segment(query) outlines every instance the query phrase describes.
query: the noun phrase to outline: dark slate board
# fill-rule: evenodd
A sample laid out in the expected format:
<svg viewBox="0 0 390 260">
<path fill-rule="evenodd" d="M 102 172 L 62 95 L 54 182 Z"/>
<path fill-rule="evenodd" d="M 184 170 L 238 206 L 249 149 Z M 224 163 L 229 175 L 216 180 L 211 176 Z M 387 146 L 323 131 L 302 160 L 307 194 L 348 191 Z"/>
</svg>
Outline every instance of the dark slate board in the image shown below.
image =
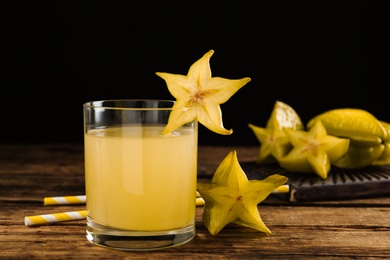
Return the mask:
<svg viewBox="0 0 390 260">
<path fill-rule="evenodd" d="M 378 166 L 372 166 L 356 169 L 345 169 L 332 166 L 330 171 L 326 180 L 324 180 L 314 173 L 303 173 L 286 171 L 277 164 L 259 164 L 255 162 L 241 162 L 239 163 L 249 179 L 263 179 L 268 176 L 274 174 L 279 174 L 285 176 L 289 179 L 287 183 L 290 187 L 290 192 L 286 194 L 280 194 L 279 196 L 291 202 L 306 201 L 316 201 L 337 200 L 354 199 L 374 197 L 382 197 L 390 195 L 390 165 Z"/>
</svg>

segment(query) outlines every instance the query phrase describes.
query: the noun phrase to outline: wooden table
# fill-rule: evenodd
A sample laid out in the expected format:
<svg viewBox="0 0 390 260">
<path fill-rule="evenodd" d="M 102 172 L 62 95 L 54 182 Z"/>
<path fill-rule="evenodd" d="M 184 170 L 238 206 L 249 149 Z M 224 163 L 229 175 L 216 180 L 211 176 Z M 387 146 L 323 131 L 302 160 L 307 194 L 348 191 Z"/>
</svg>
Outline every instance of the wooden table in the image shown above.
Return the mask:
<svg viewBox="0 0 390 260">
<path fill-rule="evenodd" d="M 83 144 L 57 145 L 19 145 L 0 145 L 0 259 L 125 259 L 138 258 L 173 259 L 246 259 L 251 258 L 280 259 L 310 259 L 317 257 L 329 259 L 356 258 L 372 259 L 390 257 L 390 197 L 337 201 L 329 201 L 302 203 L 291 203 L 272 194 L 258 206 L 261 217 L 273 234 L 268 235 L 237 225 L 229 225 L 215 236 L 211 236 L 202 224 L 201 217 L 204 207 L 197 207 L 196 225 L 197 231 L 196 237 L 191 242 L 179 247 L 160 251 L 142 252 L 129 252 L 112 250 L 90 244 L 85 237 L 85 220 L 81 220 L 29 227 L 24 225 L 24 216 L 79 210 L 84 209 L 85 205 L 56 206 L 43 206 L 43 197 L 84 194 Z M 258 147 L 216 147 L 200 146 L 199 151 L 199 176 L 206 179 L 211 177 L 219 163 L 232 149 L 236 150 L 240 162 L 256 160 Z"/>
</svg>

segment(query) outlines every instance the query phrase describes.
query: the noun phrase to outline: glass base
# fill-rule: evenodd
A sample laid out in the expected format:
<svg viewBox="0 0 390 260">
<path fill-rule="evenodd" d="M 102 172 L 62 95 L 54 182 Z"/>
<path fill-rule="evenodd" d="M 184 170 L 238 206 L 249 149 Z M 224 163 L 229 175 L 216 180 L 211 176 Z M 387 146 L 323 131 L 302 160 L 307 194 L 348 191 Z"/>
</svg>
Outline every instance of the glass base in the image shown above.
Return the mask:
<svg viewBox="0 0 390 260">
<path fill-rule="evenodd" d="M 179 229 L 160 231 L 139 231 L 119 230 L 106 227 L 98 224 L 88 217 L 87 218 L 87 223 L 86 236 L 88 241 L 99 246 L 120 250 L 131 251 L 145 251 L 158 250 L 182 245 L 193 239 L 195 235 L 195 223 Z"/>
</svg>

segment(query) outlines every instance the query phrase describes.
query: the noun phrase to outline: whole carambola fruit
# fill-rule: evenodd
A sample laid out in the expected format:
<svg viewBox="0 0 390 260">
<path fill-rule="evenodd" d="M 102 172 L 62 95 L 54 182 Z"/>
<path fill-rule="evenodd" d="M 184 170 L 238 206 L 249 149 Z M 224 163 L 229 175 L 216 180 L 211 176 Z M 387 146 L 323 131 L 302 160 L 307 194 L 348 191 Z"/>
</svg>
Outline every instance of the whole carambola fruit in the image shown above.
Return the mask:
<svg viewBox="0 0 390 260">
<path fill-rule="evenodd" d="M 387 132 L 384 126 L 377 118 L 367 111 L 365 110 L 353 108 L 343 108 L 337 109 L 330 110 L 316 116 L 310 120 L 306 127 L 310 129 L 314 125 L 315 121 L 320 120 L 324 126 L 328 134 L 341 137 L 345 137 L 370 143 L 373 142 L 377 144 L 379 138 L 384 141 L 387 137 Z"/>
<path fill-rule="evenodd" d="M 385 149 L 384 141 L 388 138 L 388 131 L 382 122 L 366 110 L 353 108 L 342 108 L 330 110 L 316 116 L 309 121 L 307 125 L 309 129 L 313 126 L 316 121 L 321 121 L 325 128 L 328 134 L 336 136 L 350 139 L 350 144 L 348 150 L 345 155 L 338 160 L 332 163 L 333 165 L 344 168 L 361 168 L 370 165 L 381 157 Z"/>
</svg>

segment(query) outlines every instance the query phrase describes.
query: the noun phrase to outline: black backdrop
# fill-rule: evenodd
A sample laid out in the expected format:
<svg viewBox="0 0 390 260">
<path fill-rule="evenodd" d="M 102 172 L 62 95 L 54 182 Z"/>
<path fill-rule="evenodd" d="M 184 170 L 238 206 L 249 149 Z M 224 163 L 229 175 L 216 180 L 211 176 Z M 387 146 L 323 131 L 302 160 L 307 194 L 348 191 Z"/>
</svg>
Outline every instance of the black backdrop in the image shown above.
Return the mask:
<svg viewBox="0 0 390 260">
<path fill-rule="evenodd" d="M 390 122 L 388 53 L 389 11 L 385 1 L 256 1 L 251 5 L 238 0 L 233 4 L 216 4 L 193 2 L 173 5 L 165 1 L 136 3 L 132 1 L 13 1 L 2 10 L 6 14 L 2 32 L 3 52 L 3 73 L 1 109 L 0 143 L 77 143 L 83 141 L 82 120 L 82 103 L 92 100 L 119 98 L 171 98 L 164 81 L 154 74 L 158 71 L 186 74 L 190 65 L 211 49 L 216 50 L 211 59 L 211 69 L 214 76 L 229 78 L 251 77 L 252 81 L 242 88 L 222 107 L 225 128 L 233 128 L 234 132 L 231 136 L 220 136 L 200 126 L 199 143 L 214 145 L 258 145 L 257 141 L 247 123 L 264 126 L 277 99 L 293 107 L 305 123 L 314 115 L 333 108 L 352 107 L 366 109 L 379 119 Z"/>
</svg>

